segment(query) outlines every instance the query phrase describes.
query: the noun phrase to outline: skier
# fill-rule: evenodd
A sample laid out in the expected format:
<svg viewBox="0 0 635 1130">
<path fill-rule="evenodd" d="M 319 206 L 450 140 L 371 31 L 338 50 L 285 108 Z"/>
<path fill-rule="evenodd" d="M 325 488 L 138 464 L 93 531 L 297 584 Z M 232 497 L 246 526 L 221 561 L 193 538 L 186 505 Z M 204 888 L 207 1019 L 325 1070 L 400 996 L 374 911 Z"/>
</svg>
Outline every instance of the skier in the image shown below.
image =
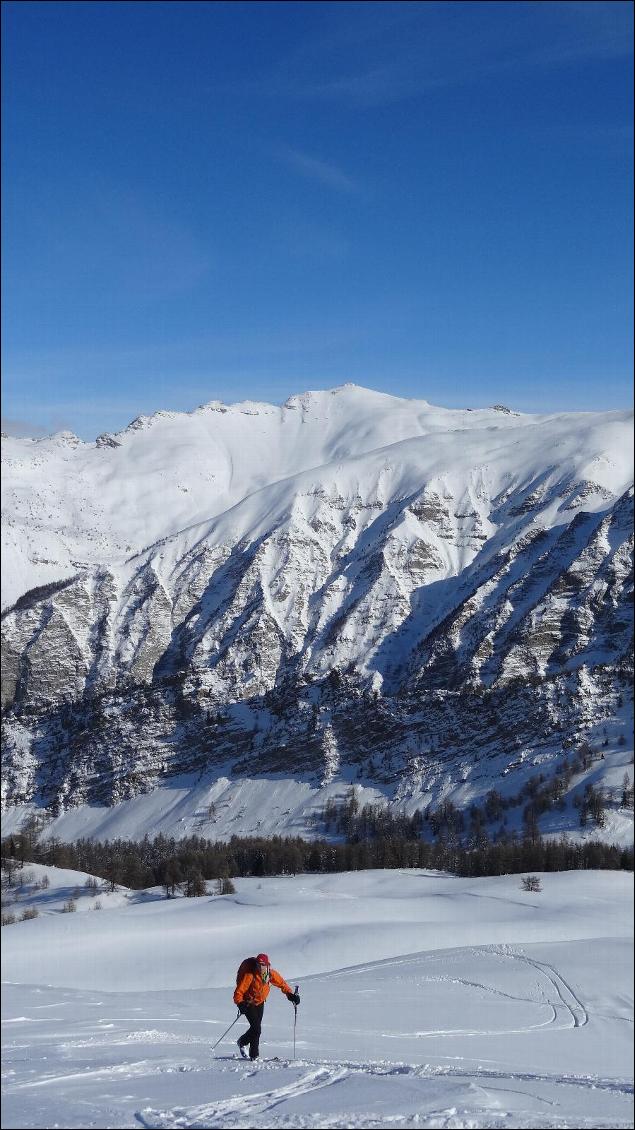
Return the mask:
<svg viewBox="0 0 635 1130">
<path fill-rule="evenodd" d="M 242 1057 L 247 1058 L 245 1048 L 249 1045 L 249 1058 L 254 1061 L 259 1055 L 259 1043 L 264 1006 L 272 985 L 280 988 L 290 1002 L 297 1007 L 301 999 L 275 969 L 271 968 L 268 955 L 260 952 L 256 958 L 249 958 L 242 962 L 237 975 L 237 982 L 233 999 L 239 1010 L 249 1023 L 250 1027 L 237 1041 Z"/>
</svg>

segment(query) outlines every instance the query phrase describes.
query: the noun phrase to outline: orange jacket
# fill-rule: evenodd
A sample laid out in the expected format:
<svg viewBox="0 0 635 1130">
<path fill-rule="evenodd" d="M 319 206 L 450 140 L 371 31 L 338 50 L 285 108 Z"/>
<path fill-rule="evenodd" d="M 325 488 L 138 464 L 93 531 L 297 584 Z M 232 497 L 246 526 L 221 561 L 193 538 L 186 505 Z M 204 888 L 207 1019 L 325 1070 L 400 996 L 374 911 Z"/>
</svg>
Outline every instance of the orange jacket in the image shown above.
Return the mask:
<svg viewBox="0 0 635 1130">
<path fill-rule="evenodd" d="M 245 973 L 237 985 L 233 998 L 236 1005 L 243 1003 L 258 1005 L 265 1002 L 269 994 L 271 985 L 278 987 L 285 993 L 294 993 L 292 989 L 275 969 L 269 968 L 269 981 L 263 981 L 258 970 L 254 973 L 250 972 Z"/>
</svg>

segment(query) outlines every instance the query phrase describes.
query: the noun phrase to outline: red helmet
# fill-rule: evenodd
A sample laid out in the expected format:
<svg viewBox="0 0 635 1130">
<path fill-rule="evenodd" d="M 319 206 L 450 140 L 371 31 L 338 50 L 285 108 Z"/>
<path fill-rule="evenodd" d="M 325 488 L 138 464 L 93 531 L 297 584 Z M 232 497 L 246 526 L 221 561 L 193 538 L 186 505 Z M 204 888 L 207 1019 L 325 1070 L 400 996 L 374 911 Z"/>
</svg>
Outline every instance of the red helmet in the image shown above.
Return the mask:
<svg viewBox="0 0 635 1130">
<path fill-rule="evenodd" d="M 259 964 L 263 964 L 269 966 L 270 963 L 268 955 L 264 953 L 259 953 L 256 959 Z"/>
</svg>

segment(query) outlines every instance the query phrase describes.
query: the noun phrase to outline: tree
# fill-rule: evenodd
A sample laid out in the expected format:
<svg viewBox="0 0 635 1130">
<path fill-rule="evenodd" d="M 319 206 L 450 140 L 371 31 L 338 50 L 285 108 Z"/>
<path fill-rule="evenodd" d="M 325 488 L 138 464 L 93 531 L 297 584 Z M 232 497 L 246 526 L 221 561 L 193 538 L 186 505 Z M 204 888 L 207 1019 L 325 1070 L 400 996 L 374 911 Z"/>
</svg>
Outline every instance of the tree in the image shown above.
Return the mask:
<svg viewBox="0 0 635 1130">
<path fill-rule="evenodd" d="M 593 789 L 592 786 L 589 790 L 588 801 L 587 801 L 589 813 L 598 827 L 604 827 L 606 822 L 604 789 Z"/>
<path fill-rule="evenodd" d="M 133 889 L 140 889 L 146 886 L 153 885 L 153 878 L 148 868 L 144 866 L 137 853 L 127 852 L 122 856 L 122 877 L 121 882 L 126 886 Z"/>
<path fill-rule="evenodd" d="M 31 813 L 25 819 L 22 823 L 20 832 L 23 840 L 23 847 L 24 853 L 28 859 L 32 860 L 35 847 L 38 838 L 42 830 L 44 822 L 41 814 Z"/>
<path fill-rule="evenodd" d="M 189 867 L 186 871 L 181 886 L 181 888 L 185 897 L 198 897 L 203 896 L 207 893 L 205 881 L 200 871 L 194 867 Z"/>
<path fill-rule="evenodd" d="M 112 894 L 118 885 L 122 883 L 122 866 L 119 858 L 115 857 L 109 861 L 103 869 L 104 876 L 109 884 L 109 889 Z"/>
<path fill-rule="evenodd" d="M 161 883 L 165 890 L 166 898 L 174 897 L 176 893 L 176 888 L 183 878 L 182 870 L 179 861 L 176 857 L 170 857 L 163 862 L 160 868 L 161 878 Z"/>
<path fill-rule="evenodd" d="M 533 875 L 527 875 L 521 881 L 521 889 L 528 892 L 540 892 L 542 889 L 541 880 L 539 876 Z"/>
<path fill-rule="evenodd" d="M 73 869 L 75 861 L 72 853 L 72 849 L 71 845 L 62 843 L 57 837 L 52 837 L 46 842 L 42 861 L 49 865 L 62 868 Z"/>
<path fill-rule="evenodd" d="M 17 860 L 11 855 L 2 857 L 2 886 L 10 888 L 15 885 L 15 876 L 19 866 Z"/>
<path fill-rule="evenodd" d="M 488 821 L 493 822 L 500 820 L 503 814 L 503 799 L 501 795 L 498 791 L 493 789 L 488 792 L 485 801 L 485 813 Z"/>
</svg>

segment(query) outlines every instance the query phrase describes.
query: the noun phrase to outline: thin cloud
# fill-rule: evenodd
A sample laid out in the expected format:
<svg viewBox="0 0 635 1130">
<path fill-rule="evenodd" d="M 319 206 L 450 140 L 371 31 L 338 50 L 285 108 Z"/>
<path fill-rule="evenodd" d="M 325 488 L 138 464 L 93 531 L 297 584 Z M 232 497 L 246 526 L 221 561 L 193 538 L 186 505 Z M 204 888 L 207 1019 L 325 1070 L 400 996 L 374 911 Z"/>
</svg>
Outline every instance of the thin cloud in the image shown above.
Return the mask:
<svg viewBox="0 0 635 1130">
<path fill-rule="evenodd" d="M 354 195 L 359 194 L 362 190 L 358 182 L 347 174 L 337 166 L 299 150 L 286 146 L 279 146 L 276 152 L 279 158 L 283 160 L 287 165 L 305 177 L 323 184 L 330 188 L 343 193 Z"/>
<path fill-rule="evenodd" d="M 346 103 L 366 109 L 420 96 L 429 91 L 491 78 L 511 76 L 587 62 L 615 61 L 632 55 L 632 10 L 629 4 L 604 0 L 600 3 L 551 0 L 548 4 L 517 2 L 513 4 L 409 4 L 407 13 L 398 4 L 395 20 L 383 9 L 374 23 L 366 21 L 366 11 L 385 6 L 361 5 L 365 14 L 333 25 L 321 38 L 305 41 L 271 74 L 241 88 L 244 94 Z"/>
<path fill-rule="evenodd" d="M 57 430 L 68 430 L 68 425 L 64 424 L 60 425 L 43 425 L 31 420 L 8 417 L 3 415 L 1 419 L 0 429 L 3 436 L 7 436 L 21 438 L 40 438 Z"/>
</svg>

